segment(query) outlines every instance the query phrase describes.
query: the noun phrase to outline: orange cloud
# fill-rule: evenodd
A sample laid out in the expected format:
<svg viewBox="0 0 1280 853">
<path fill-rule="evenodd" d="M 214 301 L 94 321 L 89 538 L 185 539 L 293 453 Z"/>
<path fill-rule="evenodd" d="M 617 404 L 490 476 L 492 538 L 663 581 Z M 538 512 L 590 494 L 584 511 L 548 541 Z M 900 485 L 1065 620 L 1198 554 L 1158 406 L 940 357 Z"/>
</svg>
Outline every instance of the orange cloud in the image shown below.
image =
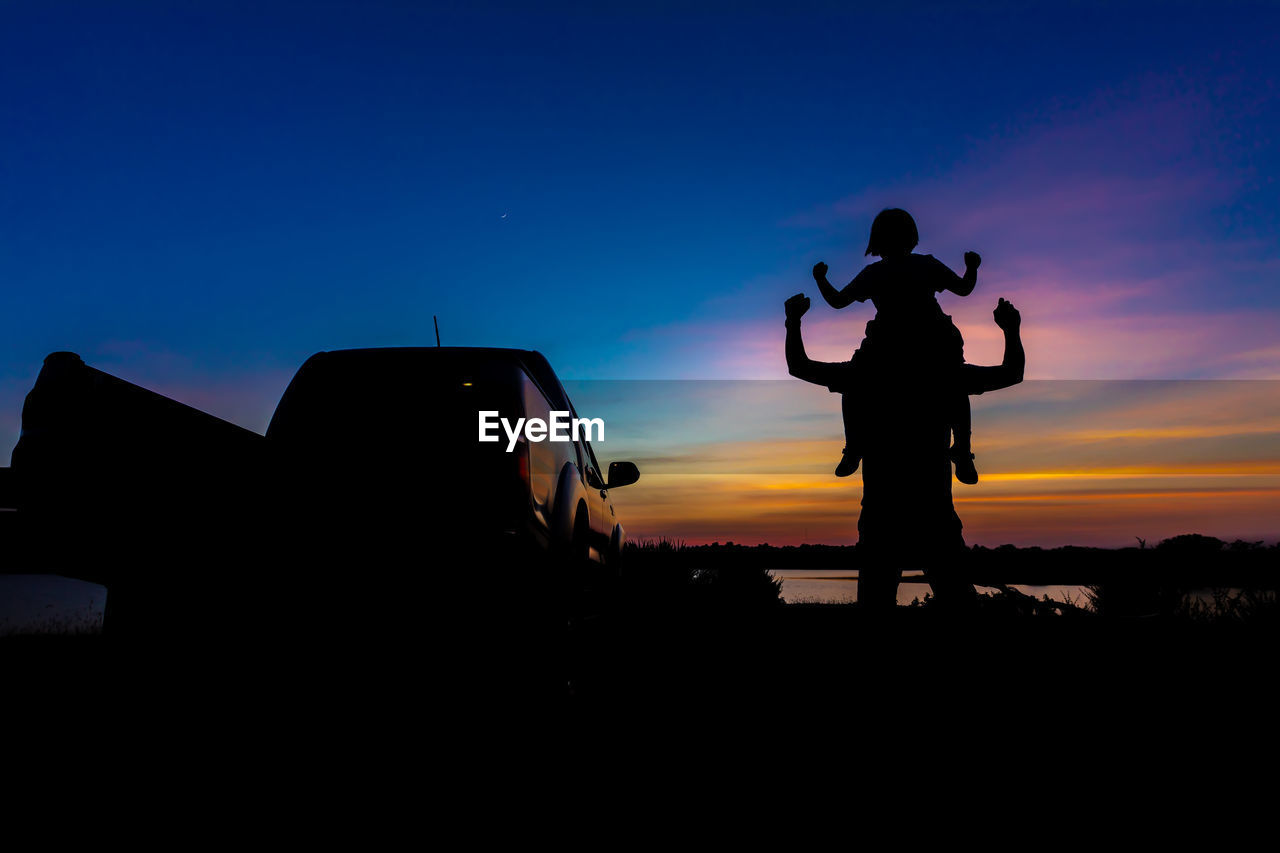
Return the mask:
<svg viewBox="0 0 1280 853">
<path fill-rule="evenodd" d="M 975 400 L 975 442 L 982 479 L 976 487 L 954 486 L 954 496 L 970 544 L 1123 544 L 1136 535 L 1153 540 L 1189 531 L 1231 538 L 1273 538 L 1280 529 L 1280 399 L 1274 382 L 1041 382 Z M 625 523 L 632 536 L 673 536 L 691 541 L 854 542 L 861 495 L 859 477 L 839 481 L 831 473 L 840 452 L 838 398 L 796 383 L 720 383 L 711 389 L 695 396 L 728 421 L 744 423 L 767 437 L 680 444 L 681 424 L 671 424 L 665 448 L 650 439 L 641 482 L 614 495 Z M 810 435 L 771 439 L 789 425 L 781 412 L 789 412 L 791 427 Z M 627 457 L 626 435 L 610 446 L 611 459 Z M 734 399 L 757 384 L 769 387 L 750 392 L 750 404 L 737 406 Z M 691 414 L 691 422 L 704 424 L 704 414 Z M 802 411 L 788 411 L 788 401 Z"/>
</svg>

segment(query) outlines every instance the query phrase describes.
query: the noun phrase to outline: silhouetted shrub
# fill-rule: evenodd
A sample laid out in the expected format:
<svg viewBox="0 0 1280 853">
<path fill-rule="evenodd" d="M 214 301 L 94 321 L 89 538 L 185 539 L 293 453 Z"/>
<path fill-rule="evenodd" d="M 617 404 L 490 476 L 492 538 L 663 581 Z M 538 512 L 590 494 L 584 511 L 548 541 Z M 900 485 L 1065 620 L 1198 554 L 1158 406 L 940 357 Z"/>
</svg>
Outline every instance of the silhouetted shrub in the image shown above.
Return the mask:
<svg viewBox="0 0 1280 853">
<path fill-rule="evenodd" d="M 1157 550 L 1169 553 L 1176 553 L 1191 556 L 1200 556 L 1213 555 L 1222 551 L 1226 543 L 1220 539 L 1199 534 L 1183 534 L 1163 540 L 1156 546 Z"/>
<path fill-rule="evenodd" d="M 1243 589 L 1239 590 L 1215 589 L 1209 593 L 1208 599 L 1194 595 L 1187 596 L 1179 610 L 1180 615 L 1194 622 L 1212 624 L 1235 623 L 1252 627 L 1280 625 L 1280 601 L 1275 590 Z"/>
<path fill-rule="evenodd" d="M 750 559 L 735 560 L 720 549 L 749 551 L 747 547 L 734 545 L 691 547 L 680 541 L 663 538 L 656 540 L 639 540 L 626 546 L 623 588 L 624 605 L 636 608 L 663 610 L 694 608 L 746 614 L 781 605 L 781 580 L 773 576 L 767 568 Z"/>
</svg>

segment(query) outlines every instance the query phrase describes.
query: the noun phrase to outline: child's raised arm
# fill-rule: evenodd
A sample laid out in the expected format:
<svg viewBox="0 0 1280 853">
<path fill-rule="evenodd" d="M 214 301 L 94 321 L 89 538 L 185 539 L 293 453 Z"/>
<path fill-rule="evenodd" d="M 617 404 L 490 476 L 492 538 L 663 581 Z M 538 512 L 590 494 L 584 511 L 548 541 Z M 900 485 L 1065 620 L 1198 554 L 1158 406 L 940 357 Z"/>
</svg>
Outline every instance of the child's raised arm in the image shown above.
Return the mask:
<svg viewBox="0 0 1280 853">
<path fill-rule="evenodd" d="M 822 262 L 818 262 L 813 269 L 813 276 L 825 301 L 833 308 L 840 309 L 854 302 L 866 301 L 870 296 L 866 286 L 864 275 L 869 267 L 865 268 L 850 283 L 840 290 L 836 290 L 827 279 L 828 266 Z"/>
<path fill-rule="evenodd" d="M 958 276 L 946 265 L 938 262 L 938 271 L 942 279 L 936 289 L 937 291 L 948 290 L 962 297 L 971 294 L 976 285 L 977 270 L 981 262 L 981 257 L 975 252 L 970 251 L 964 254 L 966 269 L 964 276 Z"/>
</svg>

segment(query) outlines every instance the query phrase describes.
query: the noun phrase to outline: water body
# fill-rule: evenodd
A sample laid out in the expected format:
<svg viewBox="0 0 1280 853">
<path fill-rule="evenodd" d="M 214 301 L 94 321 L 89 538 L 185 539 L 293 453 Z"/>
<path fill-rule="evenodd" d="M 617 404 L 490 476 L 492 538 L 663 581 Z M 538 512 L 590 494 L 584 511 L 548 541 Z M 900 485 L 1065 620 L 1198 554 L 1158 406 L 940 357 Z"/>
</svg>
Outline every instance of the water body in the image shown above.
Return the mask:
<svg viewBox="0 0 1280 853">
<path fill-rule="evenodd" d="M 96 632 L 101 630 L 107 589 L 99 585 L 54 575 L 0 575 L 0 636 L 34 633 Z M 782 595 L 787 603 L 851 603 L 857 601 L 857 572 L 848 570 L 772 570 L 770 574 L 783 580 Z M 1052 599 L 1086 606 L 1085 587 L 1076 585 L 1015 585 L 1011 587 L 1039 599 L 1047 595 Z M 898 590 L 898 604 L 905 607 L 930 591 L 920 572 L 905 572 Z M 1207 604 L 1213 601 L 1212 590 L 1194 590 L 1189 595 Z M 978 592 L 992 591 L 979 585 Z"/>
<path fill-rule="evenodd" d="M 787 603 L 849 603 L 857 601 L 857 572 L 848 570 L 772 570 L 771 575 L 782 580 L 782 596 Z M 1068 585 L 1014 585 L 1009 587 L 1039 599 L 1046 595 L 1055 600 L 1072 602 L 1083 606 L 1087 600 L 1084 586 Z M 898 589 L 897 603 L 901 606 L 910 605 L 914 599 L 922 599 L 930 590 L 921 572 L 905 572 Z M 985 587 L 978 587 L 978 592 L 991 591 Z"/>
</svg>

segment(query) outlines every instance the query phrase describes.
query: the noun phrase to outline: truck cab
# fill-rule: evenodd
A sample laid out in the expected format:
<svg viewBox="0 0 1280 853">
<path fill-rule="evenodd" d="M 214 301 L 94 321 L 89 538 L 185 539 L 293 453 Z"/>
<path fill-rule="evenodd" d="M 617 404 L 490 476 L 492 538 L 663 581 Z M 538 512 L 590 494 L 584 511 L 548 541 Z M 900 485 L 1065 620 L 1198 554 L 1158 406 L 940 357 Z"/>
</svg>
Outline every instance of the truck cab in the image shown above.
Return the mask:
<svg viewBox="0 0 1280 853">
<path fill-rule="evenodd" d="M 547 360 L 537 352 L 512 349 L 439 347 L 363 349 L 317 353 L 305 362 L 285 392 L 265 436 L 308 495 L 338 494 L 348 513 L 367 519 L 395 518 L 401 532 L 415 531 L 436 540 L 459 538 L 542 554 L 560 554 L 603 565 L 616 565 L 626 539 L 608 490 L 635 482 L 639 474 L 631 463 L 616 463 L 605 475 L 585 434 L 572 441 L 531 441 L 522 433 L 511 448 L 506 434 L 493 442 L 479 441 L 479 413 L 492 411 L 511 425 L 529 417 L 549 421 L 552 412 L 577 413 Z"/>
</svg>

